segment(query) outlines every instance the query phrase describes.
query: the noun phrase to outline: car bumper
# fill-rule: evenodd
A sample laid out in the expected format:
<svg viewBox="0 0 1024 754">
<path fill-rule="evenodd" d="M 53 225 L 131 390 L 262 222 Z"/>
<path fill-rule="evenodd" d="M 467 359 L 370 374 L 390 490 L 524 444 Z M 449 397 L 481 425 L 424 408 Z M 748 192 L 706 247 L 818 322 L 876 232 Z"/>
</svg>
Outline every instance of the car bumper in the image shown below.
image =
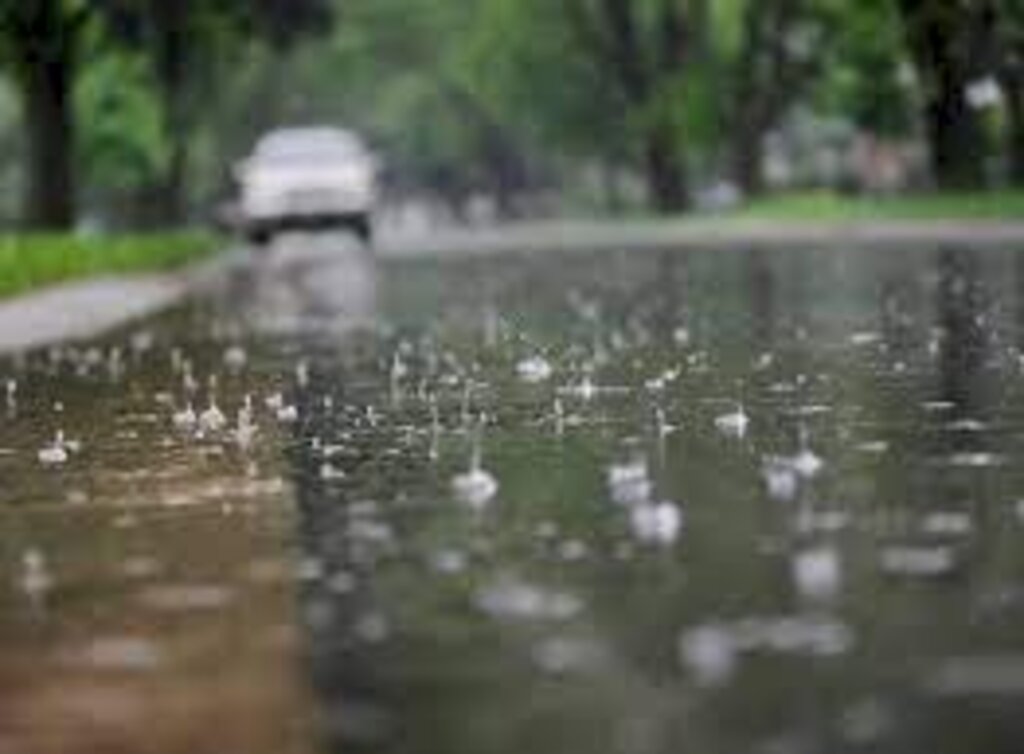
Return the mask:
<svg viewBox="0 0 1024 754">
<path fill-rule="evenodd" d="M 254 219 L 262 219 L 284 217 L 313 217 L 367 214 L 373 203 L 372 194 L 364 191 L 342 191 L 308 190 L 306 191 L 292 191 L 262 197 L 258 195 L 245 198 L 242 202 L 244 214 Z"/>
<path fill-rule="evenodd" d="M 346 225 L 366 222 L 370 216 L 369 209 L 346 211 L 336 210 L 313 212 L 272 214 L 246 217 L 243 224 L 249 230 L 315 229 L 341 225 Z"/>
</svg>

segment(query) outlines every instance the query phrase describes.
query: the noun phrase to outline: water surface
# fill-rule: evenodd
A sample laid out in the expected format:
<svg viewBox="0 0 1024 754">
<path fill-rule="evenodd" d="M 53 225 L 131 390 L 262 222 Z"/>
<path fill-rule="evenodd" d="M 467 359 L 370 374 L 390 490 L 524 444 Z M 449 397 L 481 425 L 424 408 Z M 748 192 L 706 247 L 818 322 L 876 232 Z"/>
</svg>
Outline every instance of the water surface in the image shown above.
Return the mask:
<svg viewBox="0 0 1024 754">
<path fill-rule="evenodd" d="M 2 368 L 19 386 L 0 429 L 1 525 L 0 751 L 136 751 L 601 752 L 1017 752 L 1024 730 L 1018 714 L 1024 695 L 1024 494 L 1021 475 L 1024 270 L 1017 255 L 964 249 L 787 252 L 540 254 L 444 261 L 374 262 L 328 239 L 289 239 L 226 290 L 95 344 L 38 354 Z M 202 413 L 212 392 L 228 422 L 201 437 L 173 422 L 188 400 Z M 82 447 L 63 464 L 44 465 L 37 456 L 59 426 Z M 255 434 L 239 432 L 237 413 L 250 394 Z"/>
</svg>

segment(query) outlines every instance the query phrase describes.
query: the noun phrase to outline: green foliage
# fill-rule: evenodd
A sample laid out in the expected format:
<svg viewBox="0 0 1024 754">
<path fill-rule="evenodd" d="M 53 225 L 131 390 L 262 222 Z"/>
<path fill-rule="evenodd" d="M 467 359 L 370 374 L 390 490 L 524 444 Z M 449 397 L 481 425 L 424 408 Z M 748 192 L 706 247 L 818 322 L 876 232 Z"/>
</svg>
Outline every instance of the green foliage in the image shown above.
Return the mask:
<svg viewBox="0 0 1024 754">
<path fill-rule="evenodd" d="M 891 197 L 850 197 L 826 191 L 778 195 L 758 200 L 731 216 L 743 218 L 790 221 L 825 220 L 833 221 L 902 219 L 907 220 L 966 219 L 1018 220 L 1024 216 L 1024 191 L 927 194 Z"/>
<path fill-rule="evenodd" d="M 721 60 L 732 60 L 738 58 L 741 52 L 743 41 L 743 21 L 747 3 L 757 0 L 719 0 L 710 4 L 711 17 L 712 45 Z"/>
<path fill-rule="evenodd" d="M 565 4 L 534 0 L 496 0 L 485 4 L 463 57 L 464 75 L 473 90 L 500 116 L 537 140 L 554 144 L 571 154 L 582 155 L 621 153 L 629 149 L 623 138 L 630 117 L 620 93 L 607 79 L 606 72 L 582 47 L 568 17 Z"/>
<path fill-rule="evenodd" d="M 493 146 L 505 136 L 510 122 L 492 108 L 480 89 L 481 80 L 468 70 L 474 63 L 469 56 L 484 0 L 351 0 L 344 5 L 342 19 L 330 40 L 302 51 L 284 75 L 304 82 L 309 96 L 299 105 L 281 108 L 289 121 L 332 121 L 344 123 L 365 132 L 386 156 L 392 174 L 401 173 L 401 183 L 435 185 L 442 193 L 463 194 L 482 181 Z"/>
<path fill-rule="evenodd" d="M 87 174 L 98 176 L 98 183 L 126 188 L 152 182 L 162 195 L 156 206 L 169 215 L 178 214 L 187 175 L 188 151 L 199 133 L 221 86 L 225 61 L 234 59 L 254 41 L 283 51 L 307 34 L 329 28 L 335 6 L 331 0 L 47 0 L 0 0 L 0 69 L 38 101 L 64 102 L 75 88 L 81 88 L 75 114 L 86 122 L 81 142 Z M 33 189 L 30 214 L 40 224 L 67 226 L 74 215 L 74 122 L 42 116 L 40 107 L 26 108 L 24 128 L 40 140 L 29 169 Z M 42 127 L 57 122 L 61 131 Z M 158 139 L 153 130 L 157 124 L 162 130 Z"/>
<path fill-rule="evenodd" d="M 0 67 L 9 69 L 17 79 L 25 75 L 27 67 L 75 48 L 77 44 L 77 37 L 87 21 L 90 10 L 89 0 L 0 0 Z"/>
<path fill-rule="evenodd" d="M 894 136 L 908 136 L 914 125 L 914 94 L 910 63 L 904 47 L 902 24 L 891 0 L 861 0 L 856 3 L 839 4 L 837 33 L 828 55 L 824 75 L 817 88 L 817 100 L 824 109 L 847 117 L 857 126 L 881 135 Z"/>
<path fill-rule="evenodd" d="M 153 95 L 152 78 L 143 59 L 138 56 L 124 53 L 109 53 L 99 57 L 83 71 L 76 93 L 78 111 L 82 125 L 80 132 L 80 152 L 83 165 L 95 186 L 102 189 L 121 190 L 137 189 L 150 183 L 164 170 L 167 162 L 167 148 L 159 116 L 159 107 Z"/>
<path fill-rule="evenodd" d="M 675 96 L 668 97 L 667 101 L 674 103 L 676 112 L 674 119 L 680 131 L 686 138 L 696 156 L 707 155 L 718 149 L 723 143 L 722 113 L 720 88 L 721 82 L 712 71 L 698 69 L 685 79 Z"/>
<path fill-rule="evenodd" d="M 9 295 L 44 285 L 100 274 L 118 274 L 148 271 L 170 270 L 207 255 L 218 247 L 217 239 L 203 234 L 179 234 L 107 237 L 103 236 L 32 235 L 0 236 L 0 295 Z"/>
<path fill-rule="evenodd" d="M 76 53 L 79 157 L 89 199 L 186 183 L 195 207 L 226 187 L 227 166 L 264 130 L 284 123 L 336 122 L 367 133 L 403 185 L 428 186 L 458 197 L 528 175 L 536 185 L 563 187 L 567 196 L 592 179 L 594 165 L 607 167 L 635 188 L 655 140 L 669 141 L 670 160 L 704 177 L 719 176 L 741 145 L 777 127 L 796 105 L 889 137 L 913 137 L 921 118 L 925 80 L 911 78 L 906 30 L 895 0 L 537 0 L 0 0 L 0 71 L 14 82 L 29 54 L 70 44 Z M 1016 0 L 985 0 L 995 11 L 990 58 L 997 74 L 1012 78 L 1024 4 Z M 3 158 L 14 150 L 10 120 L 0 111 L 0 174 L 9 186 Z M 1011 131 L 1005 108 L 988 113 L 989 131 Z M 37 38 L 30 33 L 47 12 L 50 32 Z M 633 41 L 619 49 L 624 18 Z M 948 9 L 960 0 L 920 5 Z"/>
<path fill-rule="evenodd" d="M 13 220 L 17 211 L 18 192 L 12 189 L 18 184 L 18 162 L 21 152 L 21 141 L 18 127 L 20 114 L 15 92 L 6 82 L 0 79 L 0 184 L 7 189 L 0 194 L 0 228 L 6 222 Z"/>
<path fill-rule="evenodd" d="M 652 198 L 667 205 L 685 202 L 686 158 L 714 147 L 720 134 L 713 68 L 708 63 L 709 32 L 697 2 L 679 3 L 662 0 L 642 0 L 620 5 L 579 0 L 553 3 L 542 0 L 495 0 L 483 3 L 473 39 L 465 57 L 467 76 L 489 110 L 541 148 L 551 162 L 568 155 L 583 164 L 627 166 L 646 177 Z"/>
</svg>

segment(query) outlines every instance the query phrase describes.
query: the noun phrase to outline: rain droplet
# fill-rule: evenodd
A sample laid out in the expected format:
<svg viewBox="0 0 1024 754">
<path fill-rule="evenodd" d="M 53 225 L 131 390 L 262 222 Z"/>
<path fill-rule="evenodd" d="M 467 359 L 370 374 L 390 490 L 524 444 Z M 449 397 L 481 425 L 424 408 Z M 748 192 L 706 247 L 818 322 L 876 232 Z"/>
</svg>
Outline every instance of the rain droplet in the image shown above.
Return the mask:
<svg viewBox="0 0 1024 754">
<path fill-rule="evenodd" d="M 736 409 L 732 412 L 715 417 L 715 426 L 724 435 L 737 439 L 743 439 L 746 434 L 750 421 L 749 417 L 741 404 L 737 404 Z"/>
<path fill-rule="evenodd" d="M 476 592 L 475 603 L 477 607 L 494 618 L 504 619 L 562 621 L 571 619 L 580 613 L 583 607 L 581 600 L 570 593 L 550 590 L 510 577 L 502 577 Z"/>
<path fill-rule="evenodd" d="M 712 625 L 705 625 L 685 631 L 679 639 L 679 657 L 684 667 L 691 673 L 698 684 L 707 687 L 718 687 L 728 682 L 734 674 L 737 663 L 737 648 L 730 632 L 723 627 Z"/>
<path fill-rule="evenodd" d="M 951 574 L 957 565 L 953 549 L 947 546 L 901 545 L 893 545 L 884 548 L 880 555 L 880 565 L 883 572 L 894 575 L 923 578 L 935 578 Z"/>
<path fill-rule="evenodd" d="M 516 370 L 517 374 L 522 381 L 532 384 L 540 383 L 549 380 L 553 374 L 553 369 L 549 361 L 538 355 L 534 355 L 521 360 L 516 366 Z"/>
<path fill-rule="evenodd" d="M 835 548 L 828 546 L 819 546 L 797 552 L 792 559 L 792 572 L 795 586 L 802 597 L 812 600 L 827 600 L 835 597 L 842 587 L 842 569 L 840 557 Z"/>
<path fill-rule="evenodd" d="M 673 502 L 664 501 L 659 503 L 641 503 L 633 507 L 630 512 L 630 524 L 634 535 L 640 542 L 657 545 L 671 545 L 677 540 L 683 527 L 684 519 L 682 509 Z"/>
<path fill-rule="evenodd" d="M 164 654 L 155 642 L 144 638 L 128 636 L 96 637 L 79 650 L 62 653 L 66 663 L 102 671 L 148 672 L 158 669 L 164 663 Z"/>
</svg>

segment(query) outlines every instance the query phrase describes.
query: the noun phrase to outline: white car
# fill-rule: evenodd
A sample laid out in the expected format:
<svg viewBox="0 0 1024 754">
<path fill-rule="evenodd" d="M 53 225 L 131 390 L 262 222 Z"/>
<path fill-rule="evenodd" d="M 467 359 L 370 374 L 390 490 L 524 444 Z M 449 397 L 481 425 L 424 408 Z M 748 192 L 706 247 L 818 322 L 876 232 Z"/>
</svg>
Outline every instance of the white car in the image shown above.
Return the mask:
<svg viewBox="0 0 1024 754">
<path fill-rule="evenodd" d="M 250 155 L 235 170 L 242 192 L 239 206 L 243 228 L 253 242 L 264 243 L 280 230 L 346 226 L 367 243 L 372 239 L 372 214 L 377 195 L 376 183 L 377 165 L 376 159 L 359 137 L 349 131 L 325 127 L 278 129 L 261 138 Z"/>
</svg>

